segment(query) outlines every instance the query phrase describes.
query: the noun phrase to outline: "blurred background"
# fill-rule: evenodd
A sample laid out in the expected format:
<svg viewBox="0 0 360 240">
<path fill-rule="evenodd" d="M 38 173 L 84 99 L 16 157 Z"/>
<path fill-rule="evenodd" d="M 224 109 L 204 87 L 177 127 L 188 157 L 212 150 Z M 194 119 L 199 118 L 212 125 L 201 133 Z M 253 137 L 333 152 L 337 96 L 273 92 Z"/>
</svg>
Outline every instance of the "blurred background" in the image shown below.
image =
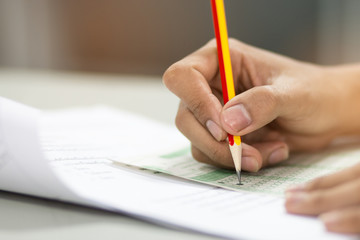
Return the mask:
<svg viewBox="0 0 360 240">
<path fill-rule="evenodd" d="M 213 37 L 212 19 L 209 0 L 76 0 L 0 0 L 0 67 L 48 69 L 151 75 L 161 75 L 168 66 L 201 46 Z M 230 36 L 256 46 L 290 56 L 297 59 L 325 64 L 334 64 L 360 60 L 360 0 L 225 0 Z"/>
</svg>

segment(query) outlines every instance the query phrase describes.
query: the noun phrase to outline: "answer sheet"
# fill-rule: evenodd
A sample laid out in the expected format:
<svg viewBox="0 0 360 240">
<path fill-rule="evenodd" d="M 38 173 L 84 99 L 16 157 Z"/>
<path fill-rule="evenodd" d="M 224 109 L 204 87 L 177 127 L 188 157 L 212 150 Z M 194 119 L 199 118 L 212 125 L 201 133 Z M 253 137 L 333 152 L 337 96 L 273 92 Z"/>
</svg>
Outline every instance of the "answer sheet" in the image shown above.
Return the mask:
<svg viewBox="0 0 360 240">
<path fill-rule="evenodd" d="M 237 191 L 244 191 L 257 192 L 275 195 L 283 195 L 285 189 L 292 185 L 302 183 L 323 175 L 329 174 L 355 164 L 359 162 L 360 150 L 359 144 L 353 144 L 355 145 L 337 146 L 323 151 L 317 154 L 301 154 L 291 157 L 291 159 L 279 164 L 275 167 L 271 167 L 263 169 L 256 173 L 242 172 L 242 181 L 243 185 L 238 185 L 238 179 L 233 170 L 220 169 L 209 165 L 197 162 L 192 158 L 188 147 L 176 152 L 157 157 L 142 159 L 112 159 L 118 162 L 165 173 L 194 181 Z"/>
<path fill-rule="evenodd" d="M 225 238 L 240 239 L 355 239 L 358 237 L 327 233 L 320 222 L 315 218 L 287 214 L 284 209 L 283 190 L 287 185 L 301 181 L 305 181 L 313 177 L 336 170 L 341 165 L 333 164 L 321 171 L 321 156 L 310 163 L 310 167 L 301 166 L 298 170 L 296 160 L 288 162 L 292 171 L 288 173 L 280 167 L 265 170 L 260 174 L 244 174 L 244 190 L 233 185 L 235 176 L 233 172 L 217 169 L 194 161 L 190 156 L 188 143 L 175 129 L 128 113 L 100 107 L 87 109 L 77 109 L 43 114 L 41 124 L 41 141 L 45 155 L 58 178 L 77 197 L 59 199 L 126 214 L 161 224 L 175 226 Z M 186 180 L 169 175 L 170 174 L 202 182 L 206 184 Z M 357 149 L 350 149 L 351 154 L 358 155 Z M 237 189 L 232 191 L 218 187 Z M 327 163 L 335 160 L 326 159 Z M 139 167 L 125 165 L 131 164 Z"/>
</svg>

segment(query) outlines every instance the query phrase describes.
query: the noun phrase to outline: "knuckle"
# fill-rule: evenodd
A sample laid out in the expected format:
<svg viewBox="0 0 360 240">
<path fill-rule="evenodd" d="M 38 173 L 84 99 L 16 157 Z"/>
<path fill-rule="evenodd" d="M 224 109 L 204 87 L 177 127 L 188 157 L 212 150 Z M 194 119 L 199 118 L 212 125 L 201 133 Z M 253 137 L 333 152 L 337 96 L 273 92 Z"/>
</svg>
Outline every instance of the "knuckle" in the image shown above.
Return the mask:
<svg viewBox="0 0 360 240">
<path fill-rule="evenodd" d="M 197 119 L 198 119 L 202 124 L 206 116 L 206 110 L 205 112 L 206 106 L 206 102 L 202 101 L 199 101 L 198 99 L 194 99 L 189 102 L 188 107 Z"/>
<path fill-rule="evenodd" d="M 189 104 L 188 105 L 188 106 L 195 115 L 199 115 L 204 106 L 204 102 L 200 101 L 196 99 L 192 99 L 194 100 L 191 100 Z"/>
<path fill-rule="evenodd" d="M 177 62 L 170 66 L 164 73 L 162 79 L 164 84 L 168 89 L 173 90 L 176 86 L 178 82 L 177 80 L 177 76 L 179 76 L 179 74 L 183 72 L 186 67 L 180 62 Z"/>
</svg>

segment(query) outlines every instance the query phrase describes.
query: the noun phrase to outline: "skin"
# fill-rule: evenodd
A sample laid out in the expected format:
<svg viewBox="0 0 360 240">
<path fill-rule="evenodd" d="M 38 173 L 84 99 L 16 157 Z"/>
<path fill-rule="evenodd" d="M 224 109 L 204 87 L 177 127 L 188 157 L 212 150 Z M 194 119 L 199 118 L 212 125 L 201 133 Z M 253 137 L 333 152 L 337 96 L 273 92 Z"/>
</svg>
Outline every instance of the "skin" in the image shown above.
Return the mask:
<svg viewBox="0 0 360 240">
<path fill-rule="evenodd" d="M 163 77 L 164 84 L 181 99 L 176 119 L 177 128 L 191 141 L 193 157 L 198 161 L 226 168 L 234 167 L 226 138 L 228 133 L 242 136 L 243 144 L 242 168 L 247 171 L 255 172 L 263 167 L 276 164 L 288 158 L 289 152 L 304 151 L 314 151 L 324 148 L 334 139 L 340 136 L 360 135 L 360 65 L 349 65 L 325 67 L 298 61 L 248 45 L 231 38 L 229 44 L 232 63 L 236 96 L 225 105 L 222 104 L 221 83 L 219 73 L 215 40 L 210 40 L 206 45 L 168 68 Z M 353 201 L 343 198 L 341 194 L 360 192 L 360 165 L 353 168 L 314 181 L 306 185 L 297 186 L 287 191 L 286 209 L 289 213 L 320 215 L 328 230 L 339 232 L 360 232 L 360 197 L 354 194 Z"/>
<path fill-rule="evenodd" d="M 360 164 L 328 176 L 318 178 L 308 183 L 290 188 L 286 192 L 286 208 L 288 212 L 297 214 L 318 215 L 325 225 L 326 229 L 330 231 L 344 233 L 360 233 Z"/>
</svg>

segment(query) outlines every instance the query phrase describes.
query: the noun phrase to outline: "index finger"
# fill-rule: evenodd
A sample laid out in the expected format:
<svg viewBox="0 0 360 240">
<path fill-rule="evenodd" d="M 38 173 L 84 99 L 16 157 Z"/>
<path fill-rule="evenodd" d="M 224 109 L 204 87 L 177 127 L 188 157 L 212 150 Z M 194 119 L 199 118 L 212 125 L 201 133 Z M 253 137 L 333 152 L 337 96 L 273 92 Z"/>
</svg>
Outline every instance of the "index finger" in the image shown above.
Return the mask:
<svg viewBox="0 0 360 240">
<path fill-rule="evenodd" d="M 163 76 L 163 81 L 167 88 L 180 98 L 203 126 L 206 126 L 211 133 L 218 141 L 226 139 L 226 133 L 220 126 L 220 113 L 222 108 L 222 104 L 219 100 L 213 93 L 209 83 L 214 82 L 221 90 L 221 84 L 218 75 L 218 64 L 217 57 L 216 42 L 213 40 L 206 45 L 168 68 Z M 219 79 L 218 83 L 213 80 Z"/>
</svg>

